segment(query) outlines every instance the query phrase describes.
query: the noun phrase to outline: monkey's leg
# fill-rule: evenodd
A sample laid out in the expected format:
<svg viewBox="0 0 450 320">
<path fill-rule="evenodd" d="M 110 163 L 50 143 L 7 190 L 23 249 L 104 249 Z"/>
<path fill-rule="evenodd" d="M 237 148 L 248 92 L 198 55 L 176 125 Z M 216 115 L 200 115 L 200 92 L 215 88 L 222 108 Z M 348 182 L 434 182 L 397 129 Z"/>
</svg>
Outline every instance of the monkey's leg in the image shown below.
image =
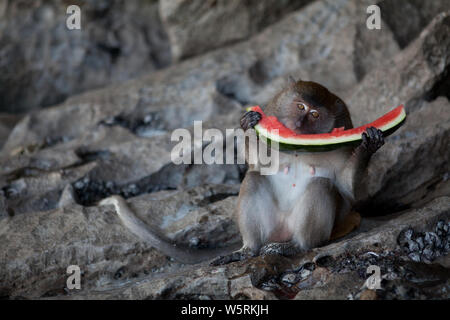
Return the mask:
<svg viewBox="0 0 450 320">
<path fill-rule="evenodd" d="M 293 240 L 300 249 L 307 250 L 321 245 L 329 240 L 333 227 L 336 214 L 341 198 L 336 188 L 329 179 L 319 177 L 311 180 L 303 194 L 302 194 L 291 215 L 291 222 L 293 226 Z"/>
<path fill-rule="evenodd" d="M 276 223 L 275 215 L 278 209 L 273 204 L 277 202 L 273 199 L 270 183 L 266 177 L 262 176 L 257 172 L 247 172 L 247 173 L 241 185 L 238 202 L 235 212 L 235 218 L 238 224 L 243 241 L 243 248 L 228 255 L 219 257 L 210 264 L 214 265 L 225 264 L 236 261 L 240 261 L 259 254 L 259 250 L 270 234 Z"/>
<path fill-rule="evenodd" d="M 293 237 L 292 241 L 280 243 L 270 243 L 262 247 L 260 251 L 260 255 L 275 255 L 292 256 L 320 245 L 329 239 L 333 226 L 337 208 L 337 201 L 338 195 L 337 191 L 329 179 L 323 178 L 314 178 L 308 185 L 294 208 L 288 221 L 294 226 L 293 231 Z"/>
<path fill-rule="evenodd" d="M 358 227 L 359 227 L 361 221 L 361 217 L 358 212 L 353 211 L 348 214 L 342 219 L 338 221 L 336 221 L 331 235 L 329 240 L 335 240 L 344 237 Z"/>
</svg>

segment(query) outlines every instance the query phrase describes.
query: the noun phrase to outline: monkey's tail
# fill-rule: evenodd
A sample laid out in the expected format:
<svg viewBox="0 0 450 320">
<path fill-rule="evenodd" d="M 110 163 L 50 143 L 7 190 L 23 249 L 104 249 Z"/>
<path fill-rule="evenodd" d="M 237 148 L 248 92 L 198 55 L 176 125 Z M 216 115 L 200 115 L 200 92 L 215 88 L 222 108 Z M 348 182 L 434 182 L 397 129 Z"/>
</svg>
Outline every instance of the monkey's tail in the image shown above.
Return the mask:
<svg viewBox="0 0 450 320">
<path fill-rule="evenodd" d="M 217 257 L 217 256 L 227 254 L 237 249 L 237 245 L 224 248 L 210 249 L 193 249 L 186 246 L 181 246 L 174 243 L 169 239 L 163 236 L 144 222 L 137 218 L 135 214 L 127 204 L 125 200 L 120 196 L 115 195 L 102 200 L 98 205 L 113 205 L 123 224 L 133 233 L 141 239 L 162 252 L 182 263 L 191 264 L 197 263 Z"/>
</svg>

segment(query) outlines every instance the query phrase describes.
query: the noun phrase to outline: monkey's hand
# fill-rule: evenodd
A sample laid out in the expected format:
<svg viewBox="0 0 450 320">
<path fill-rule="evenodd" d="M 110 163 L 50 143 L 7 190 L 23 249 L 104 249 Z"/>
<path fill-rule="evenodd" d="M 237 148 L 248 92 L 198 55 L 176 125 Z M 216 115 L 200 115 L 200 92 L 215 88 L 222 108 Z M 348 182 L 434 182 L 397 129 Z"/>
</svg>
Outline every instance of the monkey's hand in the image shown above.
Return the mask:
<svg viewBox="0 0 450 320">
<path fill-rule="evenodd" d="M 366 128 L 366 132 L 362 133 L 362 140 L 361 147 L 367 151 L 370 155 L 374 153 L 383 145 L 384 145 L 384 139 L 382 131 L 377 129 L 373 127 Z"/>
<path fill-rule="evenodd" d="M 241 128 L 245 131 L 250 128 L 253 128 L 261 119 L 261 114 L 257 112 L 253 111 L 248 111 L 248 112 L 244 114 L 240 121 Z"/>
</svg>

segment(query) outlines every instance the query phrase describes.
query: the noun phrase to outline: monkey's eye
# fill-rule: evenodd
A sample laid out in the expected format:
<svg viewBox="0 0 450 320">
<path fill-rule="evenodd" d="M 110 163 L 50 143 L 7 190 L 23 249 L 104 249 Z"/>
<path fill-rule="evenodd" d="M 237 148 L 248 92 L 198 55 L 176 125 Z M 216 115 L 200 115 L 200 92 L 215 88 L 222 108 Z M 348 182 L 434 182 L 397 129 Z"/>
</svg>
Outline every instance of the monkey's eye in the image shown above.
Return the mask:
<svg viewBox="0 0 450 320">
<path fill-rule="evenodd" d="M 306 108 L 306 107 L 303 103 L 300 103 L 298 104 L 297 105 L 300 110 L 305 110 Z"/>
<path fill-rule="evenodd" d="M 316 111 L 312 111 L 311 114 L 314 118 L 318 118 L 319 117 L 319 113 Z"/>
</svg>

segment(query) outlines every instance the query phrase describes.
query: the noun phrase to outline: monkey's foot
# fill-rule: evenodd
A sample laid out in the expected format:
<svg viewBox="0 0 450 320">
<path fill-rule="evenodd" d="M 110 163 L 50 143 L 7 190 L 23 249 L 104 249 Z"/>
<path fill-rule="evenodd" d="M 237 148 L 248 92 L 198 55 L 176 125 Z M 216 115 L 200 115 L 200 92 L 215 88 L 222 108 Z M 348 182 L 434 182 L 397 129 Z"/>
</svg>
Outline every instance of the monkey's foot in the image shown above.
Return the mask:
<svg viewBox="0 0 450 320">
<path fill-rule="evenodd" d="M 284 242 L 282 243 L 270 243 L 266 245 L 261 248 L 259 253 L 261 256 L 272 255 L 293 256 L 303 251 L 294 243 L 292 242 Z"/>
<path fill-rule="evenodd" d="M 259 122 L 261 118 L 261 114 L 257 112 L 253 111 L 248 111 L 250 112 L 245 113 L 241 119 L 240 122 L 241 128 L 245 130 L 244 131 L 250 128 L 252 128 Z"/>
<path fill-rule="evenodd" d="M 255 255 L 251 253 L 250 249 L 245 248 L 237 251 L 233 252 L 230 254 L 224 256 L 220 256 L 212 261 L 210 264 L 212 266 L 216 266 L 228 264 L 232 262 L 241 261 L 249 258 L 255 256 Z"/>
<path fill-rule="evenodd" d="M 361 221 L 361 217 L 360 217 L 359 213 L 351 211 L 347 216 L 346 216 L 344 220 L 334 226 L 332 233 L 330 237 L 330 240 L 334 240 L 343 237 L 348 234 L 359 226 Z"/>
<path fill-rule="evenodd" d="M 384 146 L 384 141 L 383 132 L 373 127 L 366 128 L 366 132 L 362 133 L 362 139 L 363 141 L 361 145 L 364 148 L 371 154 L 375 153 L 383 144 Z"/>
</svg>

